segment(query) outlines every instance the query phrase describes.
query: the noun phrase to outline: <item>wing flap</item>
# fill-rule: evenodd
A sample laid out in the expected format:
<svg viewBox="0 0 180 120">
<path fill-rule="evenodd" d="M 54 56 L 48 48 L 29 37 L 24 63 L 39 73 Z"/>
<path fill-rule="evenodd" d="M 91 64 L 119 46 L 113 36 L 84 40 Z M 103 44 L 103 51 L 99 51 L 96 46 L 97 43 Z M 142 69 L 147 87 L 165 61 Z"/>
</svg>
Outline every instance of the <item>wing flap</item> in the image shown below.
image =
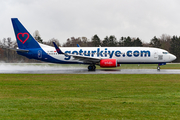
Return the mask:
<svg viewBox="0 0 180 120">
<path fill-rule="evenodd" d="M 80 56 L 71 54 L 66 54 L 70 56 L 71 56 L 76 60 L 87 62 L 91 62 L 96 63 L 100 61 L 102 59 L 100 58 L 94 57 Z"/>
</svg>

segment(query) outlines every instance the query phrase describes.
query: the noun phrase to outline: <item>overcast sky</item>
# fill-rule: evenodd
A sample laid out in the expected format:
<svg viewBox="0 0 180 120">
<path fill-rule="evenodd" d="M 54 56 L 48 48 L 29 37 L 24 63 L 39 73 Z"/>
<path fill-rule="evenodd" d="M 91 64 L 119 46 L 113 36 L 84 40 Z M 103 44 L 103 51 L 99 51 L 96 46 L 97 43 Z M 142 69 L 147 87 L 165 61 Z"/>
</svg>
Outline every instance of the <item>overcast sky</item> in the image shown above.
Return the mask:
<svg viewBox="0 0 180 120">
<path fill-rule="evenodd" d="M 122 36 L 125 37 L 129 36 L 132 37 L 138 37 L 144 42 L 149 42 L 154 36 L 159 37 L 163 34 L 174 35 L 180 36 L 180 0 L 0 0 L 0 41 L 4 38 L 10 37 L 15 41 L 15 37 L 10 18 L 18 18 L 30 33 L 33 34 L 37 29 L 40 33 L 41 37 L 44 41 L 48 41 L 52 38 L 58 39 L 61 44 L 65 43 L 68 38 L 75 37 L 86 37 L 90 40 L 93 35 L 97 34 L 102 41 L 106 36 L 114 35 L 118 41 Z"/>
</svg>

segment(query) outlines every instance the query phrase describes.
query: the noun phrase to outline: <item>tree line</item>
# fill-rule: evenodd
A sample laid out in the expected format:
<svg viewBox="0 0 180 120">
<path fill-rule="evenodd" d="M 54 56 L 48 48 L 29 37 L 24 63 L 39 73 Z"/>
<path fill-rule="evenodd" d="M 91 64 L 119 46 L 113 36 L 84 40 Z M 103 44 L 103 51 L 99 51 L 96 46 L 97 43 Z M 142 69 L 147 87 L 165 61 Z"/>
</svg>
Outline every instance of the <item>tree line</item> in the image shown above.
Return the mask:
<svg viewBox="0 0 180 120">
<path fill-rule="evenodd" d="M 173 62 L 180 62 L 180 37 L 176 36 L 172 36 L 165 34 L 161 35 L 158 39 L 155 35 L 151 40 L 150 43 L 146 43 L 144 42 L 139 38 L 138 37 L 136 38 L 128 36 L 129 37 L 122 37 L 119 39 L 117 39 L 114 35 L 108 36 L 107 36 L 102 40 L 97 36 L 99 35 L 94 35 L 90 40 L 85 37 L 80 37 L 76 38 L 74 37 L 68 38 L 66 42 L 61 45 L 58 39 L 53 38 L 48 41 L 44 42 L 40 35 L 38 31 L 34 31 L 36 32 L 32 35 L 40 43 L 52 46 L 54 41 L 58 46 L 67 47 L 77 47 L 77 43 L 78 44 L 82 47 L 127 47 L 154 47 L 164 49 L 175 55 L 178 58 Z M 18 63 L 19 62 L 41 62 L 41 61 L 30 59 L 27 58 L 19 55 L 14 51 L 7 49 L 8 48 L 17 48 L 17 44 L 15 40 L 13 40 L 9 37 L 1 40 L 0 41 L 0 61 L 3 62 L 7 62 L 9 63 L 14 62 Z"/>
</svg>

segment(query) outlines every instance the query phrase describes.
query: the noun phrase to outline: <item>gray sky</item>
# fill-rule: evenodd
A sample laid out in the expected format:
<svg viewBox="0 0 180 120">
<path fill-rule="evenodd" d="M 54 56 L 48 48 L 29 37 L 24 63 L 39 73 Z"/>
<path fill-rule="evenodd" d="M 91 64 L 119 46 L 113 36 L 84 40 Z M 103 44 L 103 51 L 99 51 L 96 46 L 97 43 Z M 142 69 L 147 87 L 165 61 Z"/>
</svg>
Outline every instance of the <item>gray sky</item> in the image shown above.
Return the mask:
<svg viewBox="0 0 180 120">
<path fill-rule="evenodd" d="M 113 35 L 119 40 L 121 36 L 126 37 L 128 36 L 133 37 L 138 37 L 144 42 L 149 42 L 155 36 L 159 37 L 163 34 L 174 35 L 180 36 L 180 0 L 0 0 L 0 41 L 4 38 L 10 37 L 15 41 L 15 37 L 10 18 L 18 18 L 31 34 L 38 30 L 43 40 L 46 41 L 50 40 L 51 38 L 55 38 L 59 40 L 61 44 L 65 43 L 68 38 L 73 37 L 86 37 L 89 39 L 96 34 L 103 40 L 107 36 Z"/>
</svg>

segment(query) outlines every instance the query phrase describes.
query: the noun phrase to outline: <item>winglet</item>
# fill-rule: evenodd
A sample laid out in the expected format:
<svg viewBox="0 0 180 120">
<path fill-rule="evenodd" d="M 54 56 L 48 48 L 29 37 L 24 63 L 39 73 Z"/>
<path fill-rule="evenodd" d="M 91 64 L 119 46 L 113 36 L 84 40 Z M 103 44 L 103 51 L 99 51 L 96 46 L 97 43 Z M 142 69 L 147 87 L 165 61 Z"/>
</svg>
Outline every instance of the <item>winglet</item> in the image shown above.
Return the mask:
<svg viewBox="0 0 180 120">
<path fill-rule="evenodd" d="M 55 48 L 58 54 L 64 54 L 56 44 L 57 43 L 53 42 Z"/>
<path fill-rule="evenodd" d="M 80 47 L 79 43 L 78 45 L 77 43 L 77 47 Z"/>
</svg>

